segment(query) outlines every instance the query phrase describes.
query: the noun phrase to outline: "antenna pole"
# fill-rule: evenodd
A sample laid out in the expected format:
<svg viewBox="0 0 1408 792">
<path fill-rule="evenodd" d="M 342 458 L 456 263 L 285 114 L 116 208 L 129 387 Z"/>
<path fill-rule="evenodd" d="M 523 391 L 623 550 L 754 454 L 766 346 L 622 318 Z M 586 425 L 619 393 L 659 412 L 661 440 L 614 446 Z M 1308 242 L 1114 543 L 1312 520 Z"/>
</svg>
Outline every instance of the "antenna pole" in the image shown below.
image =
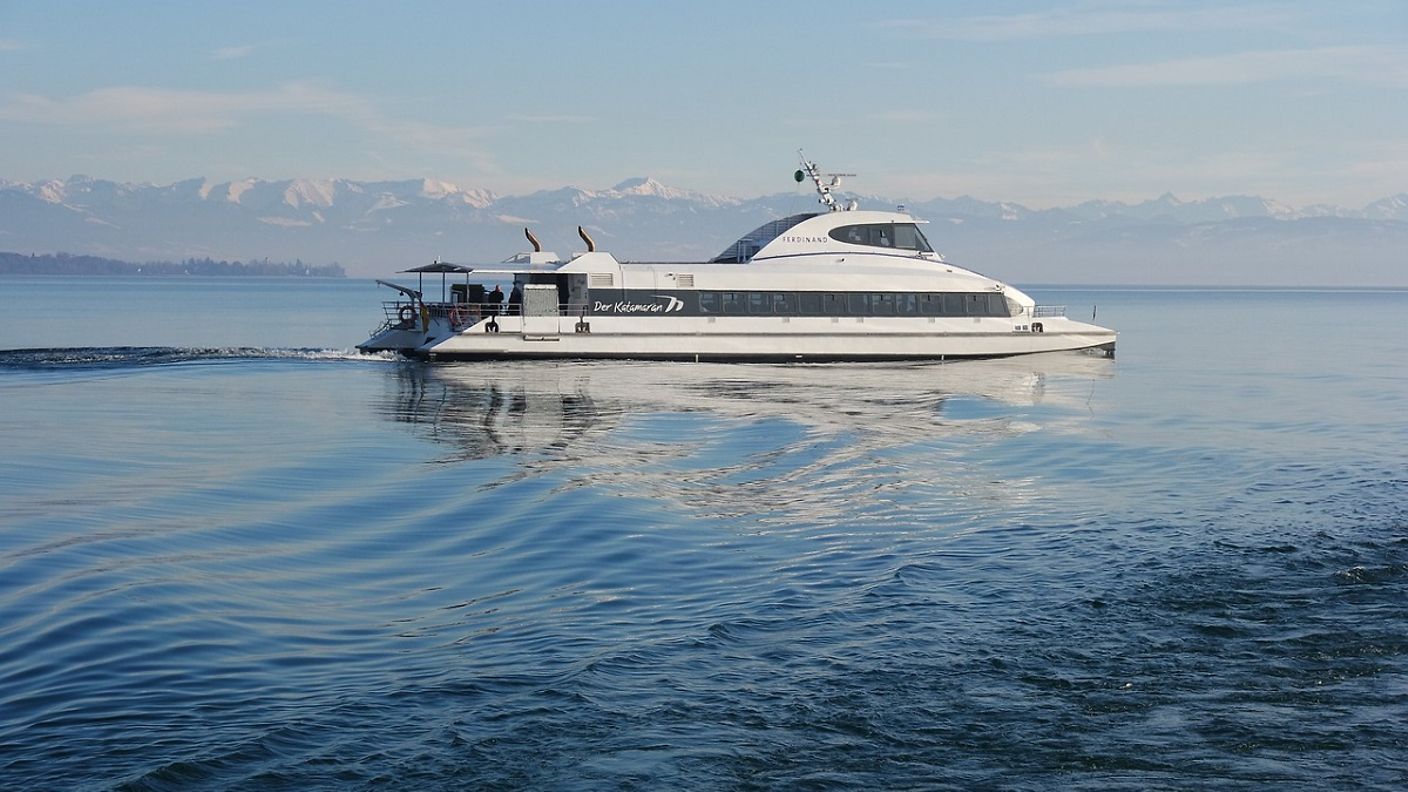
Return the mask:
<svg viewBox="0 0 1408 792">
<path fill-rule="evenodd" d="M 830 183 L 824 183 L 823 176 L 816 163 L 806 159 L 803 152 L 799 147 L 798 154 L 803 168 L 802 172 L 812 180 L 819 197 L 819 202 L 828 207 L 829 211 L 841 211 L 847 208 L 838 203 L 832 189 L 840 183 L 840 178 L 853 176 L 856 174 L 824 174 L 831 177 Z M 855 208 L 855 201 L 851 201 L 851 208 Z M 797 180 L 801 180 L 800 174 Z"/>
<path fill-rule="evenodd" d="M 819 202 L 828 207 L 828 211 L 839 211 L 841 208 L 832 194 L 830 186 L 823 184 L 822 176 L 816 163 L 807 160 L 802 150 L 799 147 L 798 152 L 803 170 L 812 181 L 819 196 Z"/>
</svg>

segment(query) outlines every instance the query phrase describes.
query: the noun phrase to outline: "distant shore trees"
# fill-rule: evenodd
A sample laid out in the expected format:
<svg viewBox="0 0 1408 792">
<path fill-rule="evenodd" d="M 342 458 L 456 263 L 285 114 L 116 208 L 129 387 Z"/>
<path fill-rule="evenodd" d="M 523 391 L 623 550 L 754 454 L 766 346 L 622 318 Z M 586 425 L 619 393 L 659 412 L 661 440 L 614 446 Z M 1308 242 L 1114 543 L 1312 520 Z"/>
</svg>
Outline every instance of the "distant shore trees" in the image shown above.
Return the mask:
<svg viewBox="0 0 1408 792">
<path fill-rule="evenodd" d="M 309 265 L 299 260 L 292 262 L 277 262 L 266 259 L 242 261 L 213 260 L 209 257 L 189 258 L 179 262 L 168 261 L 136 263 L 88 255 L 77 255 L 65 253 L 44 254 L 0 252 L 0 274 L 19 275 L 89 275 L 112 276 L 142 275 L 161 276 L 255 276 L 278 277 L 346 277 L 341 264 Z"/>
</svg>

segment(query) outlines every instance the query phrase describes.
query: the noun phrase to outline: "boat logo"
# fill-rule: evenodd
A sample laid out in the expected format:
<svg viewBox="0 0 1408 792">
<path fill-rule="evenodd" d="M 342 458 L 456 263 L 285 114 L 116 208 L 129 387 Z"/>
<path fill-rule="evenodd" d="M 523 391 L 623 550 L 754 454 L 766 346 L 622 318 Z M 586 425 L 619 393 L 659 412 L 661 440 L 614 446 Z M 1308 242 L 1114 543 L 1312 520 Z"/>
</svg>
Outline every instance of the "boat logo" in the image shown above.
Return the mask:
<svg viewBox="0 0 1408 792">
<path fill-rule="evenodd" d="M 602 313 L 634 314 L 639 313 L 670 313 L 684 311 L 684 302 L 673 295 L 650 295 L 658 299 L 665 299 L 665 303 L 641 303 L 625 300 L 613 302 L 594 301 L 593 312 Z"/>
</svg>

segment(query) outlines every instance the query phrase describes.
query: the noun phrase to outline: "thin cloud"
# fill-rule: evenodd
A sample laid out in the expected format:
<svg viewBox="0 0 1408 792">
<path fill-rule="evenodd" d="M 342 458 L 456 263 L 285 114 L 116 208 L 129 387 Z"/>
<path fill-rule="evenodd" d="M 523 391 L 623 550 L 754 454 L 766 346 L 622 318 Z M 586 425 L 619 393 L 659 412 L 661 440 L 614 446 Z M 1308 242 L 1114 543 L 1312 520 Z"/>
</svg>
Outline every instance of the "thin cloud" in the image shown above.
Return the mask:
<svg viewBox="0 0 1408 792">
<path fill-rule="evenodd" d="M 1252 51 L 1205 57 L 1177 59 L 1154 62 L 1068 70 L 1041 75 L 1039 79 L 1050 85 L 1073 87 L 1141 87 L 1164 86 L 1235 85 L 1307 78 L 1328 78 L 1372 83 L 1408 84 L 1408 59 L 1396 52 L 1372 47 L 1327 47 L 1308 49 Z"/>
<path fill-rule="evenodd" d="M 506 121 L 515 122 L 541 124 L 586 124 L 595 122 L 596 118 L 589 116 L 565 114 L 516 114 L 507 116 Z"/>
<path fill-rule="evenodd" d="M 990 15 L 944 19 L 901 19 L 881 21 L 878 26 L 926 38 L 987 42 L 1147 32 L 1171 32 L 1283 28 L 1294 22 L 1295 14 L 1272 6 L 1220 7 L 1197 9 L 1165 4 L 1151 4 L 1129 8 L 1094 6 L 1004 15 Z"/>
<path fill-rule="evenodd" d="M 18 51 L 29 48 L 25 43 L 14 39 L 0 39 L 0 52 Z"/>
<path fill-rule="evenodd" d="M 285 83 L 271 90 L 226 93 L 178 90 L 137 86 L 123 86 L 99 89 L 69 98 L 52 98 L 36 94 L 12 93 L 0 100 L 0 119 L 37 124 L 66 125 L 92 125 L 109 124 L 150 132 L 187 133 L 229 129 L 248 116 L 285 112 L 303 112 L 348 116 L 367 109 L 365 101 L 355 96 L 321 89 L 310 83 Z"/>
<path fill-rule="evenodd" d="M 281 115 L 317 115 L 337 119 L 398 144 L 458 156 L 489 168 L 490 158 L 472 142 L 489 131 L 482 128 L 445 126 L 389 117 L 367 97 L 326 88 L 310 82 L 289 82 L 264 90 L 240 92 L 206 92 L 135 86 L 109 87 L 62 99 L 27 93 L 0 94 L 0 119 L 39 125 L 102 127 L 147 134 L 166 135 L 202 134 L 229 130 L 253 119 Z"/>
<path fill-rule="evenodd" d="M 242 45 L 240 46 L 230 46 L 217 48 L 211 52 L 211 57 L 215 60 L 230 60 L 243 58 L 249 56 L 255 49 L 254 45 Z"/>
<path fill-rule="evenodd" d="M 901 124 L 924 123 L 929 123 L 940 119 L 940 114 L 934 111 L 924 110 L 893 110 L 867 114 L 865 118 L 867 123 L 879 121 L 880 122 Z"/>
<path fill-rule="evenodd" d="M 1065 146 L 1040 146 L 990 153 L 960 167 L 903 174 L 896 181 L 898 187 L 921 197 L 937 193 L 948 196 L 967 194 L 990 200 L 1008 199 L 1035 209 L 1065 206 L 1096 197 L 1137 202 L 1171 190 L 1183 198 L 1244 193 L 1280 194 L 1281 184 L 1266 180 L 1293 170 L 1296 152 L 1262 148 L 1192 155 L 1188 150 L 1119 145 L 1099 137 Z"/>
</svg>

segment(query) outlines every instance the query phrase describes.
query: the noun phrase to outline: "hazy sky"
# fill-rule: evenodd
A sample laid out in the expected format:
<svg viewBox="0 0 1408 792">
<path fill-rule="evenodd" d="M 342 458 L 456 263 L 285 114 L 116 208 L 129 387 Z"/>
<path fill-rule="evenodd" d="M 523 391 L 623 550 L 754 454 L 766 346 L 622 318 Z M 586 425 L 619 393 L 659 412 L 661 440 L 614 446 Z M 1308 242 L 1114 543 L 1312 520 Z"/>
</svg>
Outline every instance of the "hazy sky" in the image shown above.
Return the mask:
<svg viewBox="0 0 1408 792">
<path fill-rule="evenodd" d="M 789 190 L 798 146 L 828 169 L 857 172 L 850 189 L 910 200 L 965 194 L 1044 207 L 1094 198 L 1140 200 L 1170 191 L 1185 199 L 1227 194 L 1259 194 L 1299 206 L 1323 202 L 1355 206 L 1408 189 L 1408 2 L 908 2 L 533 2 L 91 2 L 0 0 L 0 178 L 29 181 L 75 174 L 163 184 L 191 177 L 404 179 L 428 176 L 506 194 L 559 186 L 603 187 L 646 174 L 675 186 L 742 197 Z"/>
</svg>

